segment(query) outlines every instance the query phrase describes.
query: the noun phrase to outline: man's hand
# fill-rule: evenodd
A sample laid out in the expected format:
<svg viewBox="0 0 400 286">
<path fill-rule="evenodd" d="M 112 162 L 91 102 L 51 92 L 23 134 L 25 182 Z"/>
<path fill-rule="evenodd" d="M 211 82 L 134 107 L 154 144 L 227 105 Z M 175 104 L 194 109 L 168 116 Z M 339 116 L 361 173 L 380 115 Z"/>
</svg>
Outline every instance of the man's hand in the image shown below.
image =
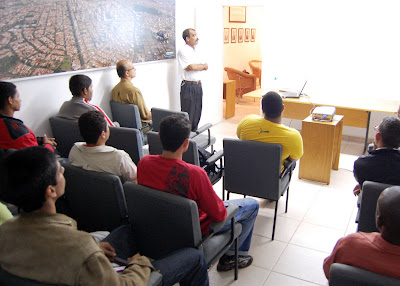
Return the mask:
<svg viewBox="0 0 400 286">
<path fill-rule="evenodd" d="M 354 195 L 356 196 L 360 194 L 361 190 L 361 188 L 359 184 L 357 184 L 353 190 Z"/>
<path fill-rule="evenodd" d="M 136 253 L 135 255 L 129 258 L 127 258 L 128 263 L 129 263 L 133 260 L 138 259 L 141 257 L 140 253 Z"/>
<path fill-rule="evenodd" d="M 51 144 L 53 146 L 57 146 L 57 144 L 55 140 L 55 138 L 48 138 L 46 134 L 44 134 L 43 139 L 43 144 Z"/>
<path fill-rule="evenodd" d="M 208 64 L 206 63 L 204 64 L 193 64 L 189 65 L 184 69 L 187 71 L 198 71 L 207 70 L 208 68 Z"/>
<path fill-rule="evenodd" d="M 106 256 L 111 258 L 116 256 L 115 249 L 107 242 L 99 242 L 99 245 L 102 250 Z"/>
</svg>

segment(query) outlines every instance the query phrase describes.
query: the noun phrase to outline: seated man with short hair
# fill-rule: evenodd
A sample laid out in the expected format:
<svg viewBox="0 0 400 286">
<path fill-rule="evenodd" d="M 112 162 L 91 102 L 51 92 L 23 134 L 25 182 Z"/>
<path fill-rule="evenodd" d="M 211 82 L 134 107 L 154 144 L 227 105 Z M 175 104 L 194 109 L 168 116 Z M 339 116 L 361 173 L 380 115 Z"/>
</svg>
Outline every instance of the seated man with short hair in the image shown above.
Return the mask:
<svg viewBox="0 0 400 286">
<path fill-rule="evenodd" d="M 84 75 L 75 75 L 70 78 L 69 83 L 69 88 L 73 96 L 71 100 L 64 102 L 56 116 L 62 118 L 76 120 L 84 113 L 88 111 L 99 111 L 106 117 L 107 123 L 111 126 L 119 126 L 119 124 L 114 124 L 111 120 L 103 110 L 99 107 L 95 105 L 90 103 L 93 95 L 93 87 L 92 80 L 88 76 Z"/>
<path fill-rule="evenodd" d="M 378 228 L 380 232 L 367 233 L 359 232 L 351 234 L 339 240 L 333 250 L 332 254 L 324 260 L 323 268 L 326 276 L 329 279 L 330 266 L 334 263 L 338 263 L 350 265 L 380 274 L 400 279 L 400 273 L 398 268 L 400 264 L 400 211 L 399 207 L 400 203 L 400 187 L 396 186 L 385 189 L 380 195 L 377 203 L 376 222 Z"/>
<path fill-rule="evenodd" d="M 128 154 L 124 151 L 105 145 L 110 135 L 110 130 L 103 114 L 98 111 L 90 111 L 81 115 L 78 121 L 80 133 L 83 138 L 86 142 L 76 142 L 69 153 L 69 160 L 72 165 L 88 170 L 103 172 L 114 174 L 121 178 L 122 183 L 128 181 L 136 183 L 136 166 Z"/>
<path fill-rule="evenodd" d="M 143 126 L 148 125 L 152 118 L 151 112 L 147 108 L 140 90 L 132 84 L 131 80 L 136 76 L 136 70 L 132 62 L 127 60 L 122 60 L 117 63 L 116 68 L 118 76 L 122 79 L 120 81 L 112 90 L 112 98 L 114 101 L 126 104 L 133 104 L 137 105 L 140 115 L 141 121 Z M 148 128 L 143 131 L 146 132 L 151 129 Z"/>
<path fill-rule="evenodd" d="M 0 226 L 0 264 L 3 269 L 12 275 L 54 285 L 79 285 L 112 286 L 125 285 L 146 286 L 153 267 L 159 270 L 163 277 L 163 285 L 173 285 L 179 282 L 181 286 L 208 286 L 207 266 L 203 256 L 197 249 L 189 248 L 182 249 L 151 263 L 148 258 L 137 253 L 130 226 L 124 225 L 114 230 L 105 240 L 106 242 L 97 243 L 91 235 L 83 231 L 78 231 L 76 221 L 62 214 L 56 212 L 56 200 L 64 194 L 66 181 L 63 175 L 64 169 L 59 163 L 53 153 L 43 147 L 30 147 L 13 153 L 6 158 L 7 181 L 8 185 L 2 192 L 2 198 L 7 202 L 17 205 L 22 211 L 19 217 L 7 221 Z M 106 255 L 110 258 L 117 256 L 124 259 L 128 258 L 128 265 L 121 274 L 117 274 Z"/>
<path fill-rule="evenodd" d="M 248 115 L 240 122 L 237 128 L 237 135 L 239 139 L 263 142 L 268 143 L 282 144 L 282 171 L 284 168 L 284 164 L 286 160 L 295 161 L 301 158 L 303 154 L 303 143 L 301 135 L 296 129 L 288 127 L 282 124 L 282 116 L 284 109 L 284 105 L 281 97 L 277 92 L 270 91 L 263 96 L 262 101 L 262 109 L 265 117 L 261 117 L 257 115 Z"/>
<path fill-rule="evenodd" d="M 374 144 L 377 147 L 367 155 L 360 156 L 354 163 L 353 173 L 355 178 L 358 183 L 352 192 L 357 196 L 361 191 L 364 181 L 371 181 L 394 185 L 400 185 L 400 152 L 398 148 L 400 147 L 400 119 L 393 117 L 385 117 L 382 121 L 376 128 L 376 132 Z"/>
<path fill-rule="evenodd" d="M 250 247 L 255 220 L 258 213 L 259 205 L 257 201 L 251 198 L 240 199 L 223 202 L 216 194 L 206 172 L 201 167 L 186 163 L 182 159 L 183 153 L 187 151 L 189 143 L 189 136 L 191 129 L 191 124 L 183 115 L 172 115 L 165 118 L 161 121 L 159 134 L 163 148 L 163 155 L 149 155 L 142 158 L 138 165 L 138 183 L 145 186 L 194 200 L 198 205 L 200 224 L 203 236 L 209 232 L 209 227 L 212 222 L 222 222 L 227 216 L 225 205 L 234 204 L 239 205 L 239 211 L 235 216 L 235 220 L 242 224 L 242 232 L 238 238 L 239 254 L 239 268 L 243 268 L 248 266 L 252 263 L 253 259 L 248 253 Z M 234 268 L 234 244 L 225 255 L 221 257 L 217 267 L 217 271 L 227 271 Z M 221 231 L 226 231 L 231 227 L 229 222 Z"/>
</svg>

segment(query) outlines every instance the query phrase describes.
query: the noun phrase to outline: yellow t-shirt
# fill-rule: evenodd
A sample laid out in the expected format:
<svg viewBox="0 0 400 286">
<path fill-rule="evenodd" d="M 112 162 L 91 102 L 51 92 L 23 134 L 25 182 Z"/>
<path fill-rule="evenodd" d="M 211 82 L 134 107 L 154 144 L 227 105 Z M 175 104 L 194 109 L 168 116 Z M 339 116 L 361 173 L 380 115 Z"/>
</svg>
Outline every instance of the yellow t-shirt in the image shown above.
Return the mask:
<svg viewBox="0 0 400 286">
<path fill-rule="evenodd" d="M 237 135 L 239 139 L 271 143 L 282 144 L 282 171 L 283 169 L 283 165 L 286 159 L 290 156 L 291 159 L 296 160 L 300 158 L 303 154 L 303 144 L 301 134 L 297 130 L 281 124 L 276 124 L 257 115 L 248 115 L 240 122 L 237 128 Z"/>
</svg>

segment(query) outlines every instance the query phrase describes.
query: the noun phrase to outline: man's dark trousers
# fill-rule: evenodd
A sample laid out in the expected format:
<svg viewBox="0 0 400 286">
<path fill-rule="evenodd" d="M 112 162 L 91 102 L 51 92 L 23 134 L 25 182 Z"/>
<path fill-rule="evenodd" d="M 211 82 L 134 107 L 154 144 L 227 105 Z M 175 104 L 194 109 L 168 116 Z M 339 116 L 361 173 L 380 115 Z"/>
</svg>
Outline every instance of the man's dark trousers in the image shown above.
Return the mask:
<svg viewBox="0 0 400 286">
<path fill-rule="evenodd" d="M 199 82 L 182 81 L 181 88 L 180 96 L 181 102 L 181 111 L 187 112 L 189 114 L 189 118 L 192 127 L 192 131 L 196 131 L 200 120 L 202 108 L 202 98 L 203 94 L 202 87 L 201 83 Z"/>
</svg>

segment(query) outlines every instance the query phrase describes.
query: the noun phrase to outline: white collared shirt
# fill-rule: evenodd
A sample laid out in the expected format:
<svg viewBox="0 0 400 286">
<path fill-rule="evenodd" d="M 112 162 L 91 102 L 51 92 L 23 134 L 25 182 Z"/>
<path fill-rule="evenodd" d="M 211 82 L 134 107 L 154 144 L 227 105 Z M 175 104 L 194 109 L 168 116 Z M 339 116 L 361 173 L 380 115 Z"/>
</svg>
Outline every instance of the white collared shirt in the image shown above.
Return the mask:
<svg viewBox="0 0 400 286">
<path fill-rule="evenodd" d="M 179 51 L 177 55 L 178 56 L 178 60 L 182 74 L 182 80 L 193 81 L 197 81 L 202 80 L 203 75 L 205 71 L 185 71 L 186 67 L 192 64 L 205 64 L 206 62 L 200 57 L 199 53 L 197 53 L 195 49 L 190 46 L 186 44 L 179 50 Z"/>
</svg>

